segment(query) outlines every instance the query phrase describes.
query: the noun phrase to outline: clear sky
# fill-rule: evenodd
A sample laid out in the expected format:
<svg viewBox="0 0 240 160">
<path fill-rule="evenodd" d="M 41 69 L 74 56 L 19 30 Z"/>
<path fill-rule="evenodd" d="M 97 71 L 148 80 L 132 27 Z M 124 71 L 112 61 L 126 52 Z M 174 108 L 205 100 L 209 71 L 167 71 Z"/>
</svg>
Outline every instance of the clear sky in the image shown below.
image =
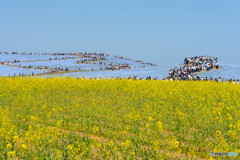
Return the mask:
<svg viewBox="0 0 240 160">
<path fill-rule="evenodd" d="M 0 51 L 53 52 L 71 52 L 75 51 L 90 52 L 99 52 L 108 53 L 112 55 L 121 55 L 131 58 L 149 61 L 159 64 L 173 64 L 182 62 L 184 57 L 199 55 L 205 55 L 218 56 L 221 61 L 233 64 L 240 64 L 240 0 L 152 0 L 148 1 L 144 0 L 121 0 L 117 1 L 111 0 L 19 0 L 0 0 Z"/>
</svg>

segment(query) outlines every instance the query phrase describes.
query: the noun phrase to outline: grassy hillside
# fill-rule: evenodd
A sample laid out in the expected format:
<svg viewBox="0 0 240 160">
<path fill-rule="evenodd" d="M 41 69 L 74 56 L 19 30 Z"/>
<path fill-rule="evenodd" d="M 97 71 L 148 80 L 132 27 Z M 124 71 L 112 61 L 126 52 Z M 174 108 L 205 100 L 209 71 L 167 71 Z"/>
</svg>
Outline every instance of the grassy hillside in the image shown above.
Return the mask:
<svg viewBox="0 0 240 160">
<path fill-rule="evenodd" d="M 202 82 L 177 82 L 145 80 L 140 81 L 128 80 L 91 80 L 67 78 L 54 78 L 46 79 L 34 78 L 30 79 L 16 78 L 0 78 L 0 158 L 39 159 L 47 158 L 56 159 L 72 158 L 81 159 L 144 159 L 148 158 L 157 159 L 178 159 L 183 158 L 210 159 L 210 151 L 227 152 L 240 152 L 239 148 L 240 132 L 240 100 L 240 85 L 228 83 Z"/>
</svg>

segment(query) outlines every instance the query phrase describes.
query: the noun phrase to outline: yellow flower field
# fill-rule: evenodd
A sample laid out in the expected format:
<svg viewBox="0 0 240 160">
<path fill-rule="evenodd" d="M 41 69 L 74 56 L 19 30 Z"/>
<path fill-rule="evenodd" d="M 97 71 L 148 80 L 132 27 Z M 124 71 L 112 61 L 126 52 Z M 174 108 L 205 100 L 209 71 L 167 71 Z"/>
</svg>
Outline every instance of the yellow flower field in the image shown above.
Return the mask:
<svg viewBox="0 0 240 160">
<path fill-rule="evenodd" d="M 240 136 L 240 85 L 229 83 L 176 81 L 132 80 L 93 80 L 70 78 L 51 78 L 47 79 L 41 78 L 0 78 L 0 159 L 115 159 L 210 159 L 210 151 L 221 152 L 240 152 L 239 146 Z"/>
</svg>

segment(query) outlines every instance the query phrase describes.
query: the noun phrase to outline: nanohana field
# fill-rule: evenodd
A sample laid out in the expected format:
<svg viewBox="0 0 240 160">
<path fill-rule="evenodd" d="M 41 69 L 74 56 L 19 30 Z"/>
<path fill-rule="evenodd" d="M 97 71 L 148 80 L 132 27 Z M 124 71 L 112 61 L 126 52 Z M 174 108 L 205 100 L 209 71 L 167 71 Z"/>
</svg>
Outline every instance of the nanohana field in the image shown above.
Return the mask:
<svg viewBox="0 0 240 160">
<path fill-rule="evenodd" d="M 0 159 L 210 159 L 210 151 L 217 152 L 240 152 L 239 146 L 240 134 L 240 100 L 240 88 L 239 84 L 198 81 L 174 81 L 136 80 L 99 79 L 67 78 L 17 78 L 0 78 Z"/>
</svg>

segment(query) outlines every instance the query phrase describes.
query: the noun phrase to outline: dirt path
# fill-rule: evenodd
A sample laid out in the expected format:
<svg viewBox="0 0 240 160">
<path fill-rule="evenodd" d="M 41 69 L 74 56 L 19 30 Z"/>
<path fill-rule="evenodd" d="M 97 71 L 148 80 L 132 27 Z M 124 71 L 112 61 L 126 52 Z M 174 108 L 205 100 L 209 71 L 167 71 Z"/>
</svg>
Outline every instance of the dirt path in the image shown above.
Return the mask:
<svg viewBox="0 0 240 160">
<path fill-rule="evenodd" d="M 31 60 L 25 61 L 13 62 L 16 63 L 29 62 L 35 62 L 48 61 L 52 61 L 61 60 L 65 60 L 78 59 L 86 59 L 88 58 L 77 57 L 73 57 L 75 58 L 63 59 L 58 59 L 44 60 Z M 95 60 L 98 61 L 104 61 L 102 60 Z M 94 61 L 87 61 L 90 62 L 96 62 Z"/>
<path fill-rule="evenodd" d="M 52 75 L 64 74 L 69 73 L 85 72 L 90 71 L 100 71 L 100 69 L 95 69 L 97 70 L 76 70 L 66 71 L 52 72 L 48 72 L 43 74 L 37 75 L 37 74 L 33 76 L 39 76 Z"/>
<path fill-rule="evenodd" d="M 44 70 L 49 71 L 52 69 L 45 69 L 41 68 L 43 69 L 35 68 L 30 68 L 21 66 L 17 66 L 12 64 L 7 65 L 9 64 L 1 64 L 0 62 L 0 65 L 11 67 L 20 68 L 27 69 L 31 70 L 32 69 Z"/>
</svg>

